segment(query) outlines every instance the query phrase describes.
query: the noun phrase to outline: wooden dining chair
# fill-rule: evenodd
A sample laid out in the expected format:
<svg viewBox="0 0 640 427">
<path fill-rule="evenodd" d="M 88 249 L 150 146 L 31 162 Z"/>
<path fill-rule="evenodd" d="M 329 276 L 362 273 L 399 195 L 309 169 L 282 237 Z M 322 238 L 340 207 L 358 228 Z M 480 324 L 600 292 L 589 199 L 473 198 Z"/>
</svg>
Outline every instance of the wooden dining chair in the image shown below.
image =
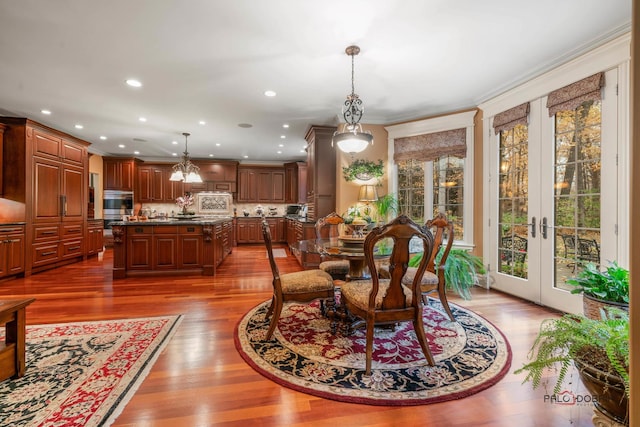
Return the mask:
<svg viewBox="0 0 640 427">
<path fill-rule="evenodd" d="M 409 245 L 411 239 L 417 237 L 422 241 L 425 253 L 431 253 L 433 246 L 433 237 L 429 231 L 423 229 L 405 215 L 401 215 L 393 221 L 370 231 L 364 242 L 365 259 L 371 271 L 371 280 L 346 282 L 341 288 L 341 321 L 350 323 L 342 330 L 347 334 L 362 325 L 366 325 L 366 376 L 371 374 L 374 334 L 375 326 L 380 325 L 411 321 L 425 358 L 432 367 L 435 363 L 427 342 L 422 315 L 423 308 L 420 283 L 429 261 L 429 257 L 423 257 L 414 275 L 411 285 L 407 286 L 402 283 L 407 270 L 407 266 L 410 258 Z M 393 247 L 389 260 L 389 269 L 390 279 L 383 279 L 378 277 L 374 255 L 375 243 L 384 238 L 392 238 Z"/>
<path fill-rule="evenodd" d="M 317 299 L 321 299 L 321 309 L 324 313 L 335 306 L 333 278 L 327 273 L 317 269 L 280 274 L 273 254 L 271 234 L 269 224 L 263 218 L 262 225 L 262 231 L 273 277 L 273 292 L 271 304 L 266 314 L 265 319 L 271 318 L 266 340 L 270 340 L 274 332 L 281 314 L 284 303 L 292 301 L 299 302 L 310 302 Z"/>
<path fill-rule="evenodd" d="M 324 217 L 318 219 L 315 224 L 316 238 L 337 238 L 339 235 L 339 226 L 344 223 L 343 218 L 336 213 L 332 212 Z M 349 262 L 346 260 L 339 260 L 323 259 L 318 268 L 330 274 L 334 280 L 341 281 L 345 281 L 349 272 Z"/>
<path fill-rule="evenodd" d="M 423 259 L 428 253 L 428 261 L 427 268 L 422 277 L 421 282 L 421 287 L 423 303 L 427 304 L 429 294 L 436 292 L 443 307 L 452 322 L 456 320 L 449 305 L 446 294 L 445 267 L 446 262 L 454 240 L 454 231 L 452 222 L 448 221 L 444 213 L 439 213 L 436 217 L 426 222 L 425 228 L 430 231 L 434 237 L 434 244 L 431 252 L 423 251 Z M 417 271 L 417 267 L 408 267 L 402 282 L 407 286 L 411 285 Z M 388 265 L 384 265 L 379 275 L 382 277 L 389 277 Z M 436 266 L 436 258 L 444 243 L 444 250 Z"/>
</svg>

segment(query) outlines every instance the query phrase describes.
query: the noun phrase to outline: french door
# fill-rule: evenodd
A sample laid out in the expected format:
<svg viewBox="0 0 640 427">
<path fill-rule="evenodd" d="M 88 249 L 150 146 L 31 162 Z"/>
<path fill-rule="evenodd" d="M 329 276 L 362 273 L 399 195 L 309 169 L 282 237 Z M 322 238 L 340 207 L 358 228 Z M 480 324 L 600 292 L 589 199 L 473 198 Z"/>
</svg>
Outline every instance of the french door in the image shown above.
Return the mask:
<svg viewBox="0 0 640 427">
<path fill-rule="evenodd" d="M 492 249 L 488 257 L 490 286 L 543 305 L 567 312 L 582 313 L 582 297 L 571 293 L 565 280 L 575 275 L 589 262 L 606 267 L 608 260 L 616 260 L 616 221 L 618 209 L 616 159 L 618 135 L 617 122 L 616 70 L 605 73 L 605 85 L 602 100 L 585 102 L 573 111 L 561 111 L 549 118 L 545 97 L 530 102 L 529 125 L 520 125 L 493 137 L 489 163 L 490 175 L 489 237 Z"/>
</svg>

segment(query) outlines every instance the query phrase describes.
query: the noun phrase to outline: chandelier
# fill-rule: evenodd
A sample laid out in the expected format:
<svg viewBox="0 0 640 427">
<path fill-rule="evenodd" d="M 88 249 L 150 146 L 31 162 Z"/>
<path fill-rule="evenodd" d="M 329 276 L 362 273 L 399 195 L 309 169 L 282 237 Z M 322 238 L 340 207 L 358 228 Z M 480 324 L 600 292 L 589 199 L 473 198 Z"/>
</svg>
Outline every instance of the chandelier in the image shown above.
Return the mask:
<svg viewBox="0 0 640 427">
<path fill-rule="evenodd" d="M 360 121 L 364 111 L 361 100 L 354 90 L 354 57 L 359 54 L 360 50 L 358 46 L 353 45 L 345 48 L 345 53 L 351 57 L 352 64 L 351 83 L 352 89 L 351 94 L 347 96 L 342 108 L 342 112 L 345 122 L 333 135 L 332 144 L 337 144 L 338 148 L 344 152 L 352 154 L 360 152 L 364 150 L 371 144 L 373 144 L 373 135 L 367 131 L 363 131 Z"/>
<path fill-rule="evenodd" d="M 181 162 L 173 166 L 173 172 L 170 178 L 170 181 L 183 181 L 186 183 L 199 183 L 203 182 L 199 174 L 199 167 L 191 162 L 187 148 L 187 139 L 190 134 L 185 132 L 181 134 L 185 136 L 185 150 L 183 154 Z"/>
</svg>

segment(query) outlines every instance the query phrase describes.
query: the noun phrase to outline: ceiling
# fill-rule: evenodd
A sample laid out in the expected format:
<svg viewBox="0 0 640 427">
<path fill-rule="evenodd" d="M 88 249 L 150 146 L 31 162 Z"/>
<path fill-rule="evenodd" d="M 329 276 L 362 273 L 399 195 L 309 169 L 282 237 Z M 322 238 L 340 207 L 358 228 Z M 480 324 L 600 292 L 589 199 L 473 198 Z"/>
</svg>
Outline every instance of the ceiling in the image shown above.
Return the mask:
<svg viewBox="0 0 640 427">
<path fill-rule="evenodd" d="M 234 159 L 246 162 L 277 162 L 304 159 L 304 136 L 310 125 L 337 125 L 341 118 L 341 106 L 351 90 L 351 58 L 343 52 L 348 45 L 358 44 L 362 51 L 355 58 L 355 90 L 364 103 L 363 124 L 391 124 L 472 107 L 631 29 L 631 0 L 542 0 L 530 1 L 498 0 L 262 0 L 192 0 L 188 1 L 150 0 L 0 0 L 0 115 L 27 117 L 92 143 L 89 152 L 169 161 L 185 149 L 184 132 L 189 132 L 188 150 L 194 158 Z M 134 77 L 143 83 L 135 89 L 124 82 Z M 276 97 L 265 97 L 266 89 L 276 91 Z"/>
</svg>

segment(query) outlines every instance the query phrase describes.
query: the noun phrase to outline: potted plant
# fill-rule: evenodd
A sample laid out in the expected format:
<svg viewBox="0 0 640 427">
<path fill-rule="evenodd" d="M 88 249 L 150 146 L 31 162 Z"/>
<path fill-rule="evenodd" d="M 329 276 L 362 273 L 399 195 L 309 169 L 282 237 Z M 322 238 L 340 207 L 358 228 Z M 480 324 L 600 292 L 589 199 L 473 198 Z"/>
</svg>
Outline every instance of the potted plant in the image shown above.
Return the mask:
<svg viewBox="0 0 640 427">
<path fill-rule="evenodd" d="M 348 166 L 342 168 L 344 177 L 347 182 L 356 180 L 367 181 L 376 178 L 381 178 L 384 174 L 384 165 L 381 159 L 376 162 L 363 159 L 357 159 Z"/>
<path fill-rule="evenodd" d="M 553 391 L 557 396 L 572 363 L 576 366 L 580 377 L 588 391 L 594 396 L 594 404 L 602 413 L 617 422 L 624 424 L 628 423 L 629 375 L 629 328 L 628 313 L 613 307 L 599 319 L 593 319 L 571 314 L 567 314 L 559 318 L 547 319 L 542 322 L 540 330 L 529 354 L 529 362 L 516 370 L 514 374 L 528 373 L 522 383 L 530 381 L 534 389 L 541 384 L 544 374 L 550 370 L 554 370 L 559 373 Z"/>
<path fill-rule="evenodd" d="M 624 310 L 628 311 L 629 295 L 629 271 L 625 268 L 619 266 L 616 262 L 612 262 L 606 269 L 602 271 L 593 263 L 588 263 L 585 267 L 576 277 L 568 279 L 566 283 L 575 287 L 570 292 L 576 294 L 583 293 L 583 304 L 585 316 L 596 319 L 600 318 L 601 312 L 600 308 L 608 308 L 614 306 Z"/>
<path fill-rule="evenodd" d="M 377 213 L 377 217 L 378 221 L 383 223 L 388 220 L 389 215 L 397 213 L 398 209 L 398 201 L 394 193 L 388 193 L 384 195 L 379 197 L 373 204 Z"/>
<path fill-rule="evenodd" d="M 478 274 L 485 274 L 485 270 L 482 258 L 472 254 L 468 250 L 453 248 L 450 251 L 444 266 L 445 270 L 444 275 L 447 288 L 452 289 L 465 300 L 471 299 L 470 289 L 479 282 Z M 413 256 L 409 263 L 409 267 L 416 267 L 419 263 L 423 255 L 423 251 Z M 435 265 L 438 265 L 445 248 L 441 247 L 435 259 Z"/>
</svg>

